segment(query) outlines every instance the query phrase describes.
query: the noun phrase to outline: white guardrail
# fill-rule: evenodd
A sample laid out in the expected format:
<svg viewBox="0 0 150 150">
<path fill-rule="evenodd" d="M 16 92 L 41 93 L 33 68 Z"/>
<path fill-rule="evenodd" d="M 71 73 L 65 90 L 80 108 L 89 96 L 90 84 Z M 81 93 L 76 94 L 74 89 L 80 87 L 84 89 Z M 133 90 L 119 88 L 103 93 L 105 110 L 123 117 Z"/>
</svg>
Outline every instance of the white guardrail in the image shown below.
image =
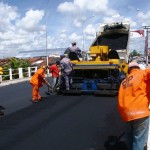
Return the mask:
<svg viewBox="0 0 150 150">
<path fill-rule="evenodd" d="M 7 70 L 3 70 L 3 75 L 0 75 L 0 83 L 4 82 L 5 81 L 18 79 L 22 79 L 26 77 L 31 77 L 33 73 L 35 73 L 37 70 L 37 66 L 35 67 L 29 67 L 25 68 L 11 69 L 11 68 Z"/>
</svg>

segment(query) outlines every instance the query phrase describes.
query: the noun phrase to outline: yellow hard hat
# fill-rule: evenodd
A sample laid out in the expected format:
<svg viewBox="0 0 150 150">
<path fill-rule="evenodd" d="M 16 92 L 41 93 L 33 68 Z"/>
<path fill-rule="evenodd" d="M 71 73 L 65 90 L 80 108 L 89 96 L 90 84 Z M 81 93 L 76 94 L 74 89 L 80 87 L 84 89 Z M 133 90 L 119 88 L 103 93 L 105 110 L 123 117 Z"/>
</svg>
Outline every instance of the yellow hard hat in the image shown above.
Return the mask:
<svg viewBox="0 0 150 150">
<path fill-rule="evenodd" d="M 47 67 L 43 65 L 43 66 L 40 67 L 44 69 Z"/>
</svg>

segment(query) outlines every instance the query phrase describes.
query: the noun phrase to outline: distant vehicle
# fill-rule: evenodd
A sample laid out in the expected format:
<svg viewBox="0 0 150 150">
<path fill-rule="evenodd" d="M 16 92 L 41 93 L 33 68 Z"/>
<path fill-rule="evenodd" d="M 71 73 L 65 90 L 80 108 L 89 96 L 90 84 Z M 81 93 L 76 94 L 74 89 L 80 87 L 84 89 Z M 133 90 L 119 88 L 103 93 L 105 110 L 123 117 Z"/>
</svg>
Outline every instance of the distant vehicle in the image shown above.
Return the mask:
<svg viewBox="0 0 150 150">
<path fill-rule="evenodd" d="M 146 62 L 146 58 L 143 56 L 140 58 L 145 62 Z"/>
<path fill-rule="evenodd" d="M 138 64 L 141 64 L 145 66 L 146 68 L 146 63 L 143 61 L 137 61 Z"/>
</svg>

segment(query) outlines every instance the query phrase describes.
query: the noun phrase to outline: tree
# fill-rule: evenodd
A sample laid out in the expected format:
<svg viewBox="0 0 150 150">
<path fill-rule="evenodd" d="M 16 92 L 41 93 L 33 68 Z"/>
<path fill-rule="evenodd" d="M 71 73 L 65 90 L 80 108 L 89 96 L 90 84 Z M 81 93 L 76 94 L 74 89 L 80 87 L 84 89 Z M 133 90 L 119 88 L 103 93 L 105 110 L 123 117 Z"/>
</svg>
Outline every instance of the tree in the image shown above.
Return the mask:
<svg viewBox="0 0 150 150">
<path fill-rule="evenodd" d="M 135 50 L 133 50 L 130 54 L 131 57 L 136 56 L 140 56 L 140 54 Z"/>
<path fill-rule="evenodd" d="M 30 66 L 31 66 L 30 62 L 24 59 L 12 58 L 10 61 L 10 68 L 14 69 L 18 69 L 19 67 L 22 68 L 26 68 Z"/>
<path fill-rule="evenodd" d="M 25 72 L 27 72 L 27 67 L 30 67 L 31 65 L 29 61 L 25 59 L 11 58 L 9 62 L 10 63 L 2 67 L 4 68 L 4 70 L 8 70 L 9 68 L 13 69 L 13 73 L 12 71 L 13 75 L 14 73 L 13 78 L 18 78 L 19 74 L 18 76 L 18 68 L 25 68 L 23 70 L 24 76 L 27 76 Z M 6 80 L 10 77 L 8 76 L 4 76 L 3 79 L 4 80 Z M 4 74 L 5 75 L 8 75 L 9 72 L 7 71 L 5 71 Z"/>
<path fill-rule="evenodd" d="M 132 56 L 137 56 L 137 54 L 138 54 L 136 50 L 133 50 L 132 54 L 134 55 Z"/>
</svg>

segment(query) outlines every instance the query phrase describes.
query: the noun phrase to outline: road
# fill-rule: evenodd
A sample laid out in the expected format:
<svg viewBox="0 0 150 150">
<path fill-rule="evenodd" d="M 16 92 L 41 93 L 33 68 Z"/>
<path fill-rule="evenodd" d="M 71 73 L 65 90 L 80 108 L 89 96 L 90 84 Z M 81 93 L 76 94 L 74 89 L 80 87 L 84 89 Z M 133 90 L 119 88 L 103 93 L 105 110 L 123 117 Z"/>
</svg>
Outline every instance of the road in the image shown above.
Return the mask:
<svg viewBox="0 0 150 150">
<path fill-rule="evenodd" d="M 28 81 L 24 82 L 2 87 L 0 87 L 0 104 L 6 107 L 5 116 L 0 117 L 0 149 L 5 150 L 101 150 L 105 149 L 104 144 L 110 135 L 119 136 L 124 130 L 124 124 L 121 120 L 117 110 L 117 97 L 96 97 L 92 95 L 70 96 L 65 96 L 61 95 L 57 96 L 47 96 L 44 92 L 48 89 L 45 85 L 41 90 L 41 95 L 45 98 L 42 102 L 34 104 L 31 101 L 31 86 Z"/>
</svg>

